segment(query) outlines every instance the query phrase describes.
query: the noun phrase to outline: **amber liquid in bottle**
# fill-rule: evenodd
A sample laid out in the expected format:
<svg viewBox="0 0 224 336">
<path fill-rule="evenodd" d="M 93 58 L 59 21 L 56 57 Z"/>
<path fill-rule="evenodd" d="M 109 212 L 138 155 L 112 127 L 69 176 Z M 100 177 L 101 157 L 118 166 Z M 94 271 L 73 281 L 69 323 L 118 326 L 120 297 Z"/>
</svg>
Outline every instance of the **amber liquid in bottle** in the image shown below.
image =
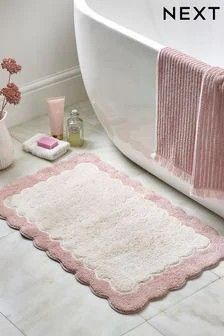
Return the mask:
<svg viewBox="0 0 224 336">
<path fill-rule="evenodd" d="M 77 110 L 73 110 L 72 112 L 71 110 L 70 116 L 67 121 L 67 139 L 71 146 L 74 147 L 80 147 L 82 146 L 84 142 L 83 127 L 83 122 L 81 118 L 79 117 L 79 113 Z"/>
</svg>

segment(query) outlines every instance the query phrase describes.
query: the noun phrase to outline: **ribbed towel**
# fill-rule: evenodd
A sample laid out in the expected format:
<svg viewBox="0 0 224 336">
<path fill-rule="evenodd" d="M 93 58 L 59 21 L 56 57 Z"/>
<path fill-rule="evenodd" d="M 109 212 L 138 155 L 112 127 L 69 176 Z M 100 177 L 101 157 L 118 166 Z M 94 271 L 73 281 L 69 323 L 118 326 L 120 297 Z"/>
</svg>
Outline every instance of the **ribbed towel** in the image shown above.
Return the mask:
<svg viewBox="0 0 224 336">
<path fill-rule="evenodd" d="M 194 193 L 200 196 L 209 197 L 224 198 L 224 70 L 213 66 L 204 76 L 202 86 L 198 116 L 194 157 L 193 180 Z"/>
<path fill-rule="evenodd" d="M 163 48 L 159 54 L 158 63 L 158 90 L 157 113 L 157 140 L 156 159 L 163 165 L 169 168 L 175 175 L 180 176 L 192 183 L 194 193 L 200 196 L 210 196 L 219 197 L 224 195 L 224 135 L 224 113 L 223 109 L 224 97 L 224 70 L 210 66 L 189 56 L 170 48 Z"/>
</svg>

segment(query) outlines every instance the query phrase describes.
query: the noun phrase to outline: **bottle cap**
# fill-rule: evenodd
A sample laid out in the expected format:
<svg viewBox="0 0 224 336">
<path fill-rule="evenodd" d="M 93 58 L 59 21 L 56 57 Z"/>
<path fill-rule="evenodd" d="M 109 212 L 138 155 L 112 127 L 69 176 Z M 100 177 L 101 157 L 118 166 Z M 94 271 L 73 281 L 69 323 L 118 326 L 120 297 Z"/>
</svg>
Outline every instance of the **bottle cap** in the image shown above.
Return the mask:
<svg viewBox="0 0 224 336">
<path fill-rule="evenodd" d="M 75 109 L 71 111 L 70 114 L 72 116 L 79 116 L 79 113 L 77 109 Z"/>
</svg>

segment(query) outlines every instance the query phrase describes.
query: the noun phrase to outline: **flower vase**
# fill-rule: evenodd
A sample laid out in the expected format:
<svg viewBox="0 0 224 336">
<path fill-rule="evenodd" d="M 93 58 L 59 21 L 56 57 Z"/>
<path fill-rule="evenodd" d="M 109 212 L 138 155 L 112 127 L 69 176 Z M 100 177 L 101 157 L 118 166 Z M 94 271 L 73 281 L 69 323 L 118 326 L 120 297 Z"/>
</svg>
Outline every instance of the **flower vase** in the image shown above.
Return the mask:
<svg viewBox="0 0 224 336">
<path fill-rule="evenodd" d="M 14 154 L 12 138 L 11 138 L 10 134 L 6 125 L 7 112 L 5 112 L 2 119 L 0 121 L 0 170 L 2 170 L 8 167 L 13 163 L 14 159 Z"/>
</svg>

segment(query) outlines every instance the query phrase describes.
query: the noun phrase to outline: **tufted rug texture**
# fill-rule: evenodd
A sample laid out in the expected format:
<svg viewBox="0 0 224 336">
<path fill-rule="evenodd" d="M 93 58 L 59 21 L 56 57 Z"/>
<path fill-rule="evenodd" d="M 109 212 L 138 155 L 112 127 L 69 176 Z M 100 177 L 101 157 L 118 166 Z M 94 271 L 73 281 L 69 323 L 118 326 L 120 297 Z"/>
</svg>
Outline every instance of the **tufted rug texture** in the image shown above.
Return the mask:
<svg viewBox="0 0 224 336">
<path fill-rule="evenodd" d="M 45 251 L 53 259 L 59 262 L 65 270 L 74 274 L 77 280 L 89 286 L 96 295 L 106 299 L 112 307 L 119 312 L 128 314 L 140 311 L 151 301 L 163 297 L 170 291 L 182 287 L 187 280 L 200 275 L 202 271 L 216 265 L 218 261 L 224 258 L 224 238 L 218 235 L 214 230 L 202 223 L 197 219 L 189 216 L 182 210 L 173 206 L 169 201 L 144 188 L 140 183 L 132 180 L 124 174 L 104 163 L 96 155 L 80 154 L 40 171 L 34 175 L 26 177 L 0 191 L 0 214 L 6 218 L 10 227 L 20 230 L 21 234 L 31 239 L 36 247 Z"/>
</svg>

